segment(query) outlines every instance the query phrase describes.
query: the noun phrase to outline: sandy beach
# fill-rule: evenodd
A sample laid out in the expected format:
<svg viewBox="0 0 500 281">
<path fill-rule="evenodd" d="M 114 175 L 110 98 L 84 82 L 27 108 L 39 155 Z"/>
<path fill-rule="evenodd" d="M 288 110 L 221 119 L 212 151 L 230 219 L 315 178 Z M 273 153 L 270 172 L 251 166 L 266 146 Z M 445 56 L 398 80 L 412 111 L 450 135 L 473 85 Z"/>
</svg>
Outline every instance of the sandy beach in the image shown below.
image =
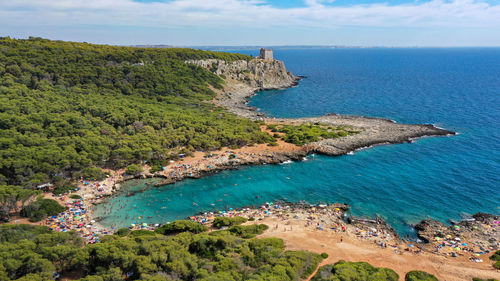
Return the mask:
<svg viewBox="0 0 500 281">
<path fill-rule="evenodd" d="M 330 256 L 323 261 L 321 265 L 334 263 L 341 259 L 348 261 L 365 261 L 377 267 L 386 267 L 394 270 L 402 277 L 411 270 L 421 270 L 433 274 L 443 281 L 472 280 L 473 277 L 488 278 L 500 278 L 500 272 L 492 267 L 492 261 L 488 259 L 491 252 L 482 254 L 479 246 L 466 235 L 462 236 L 462 243 L 469 242 L 469 248 L 457 250 L 453 247 L 444 248 L 436 252 L 434 243 L 424 244 L 404 240 L 398 237 L 390 227 L 382 222 L 371 223 L 367 220 L 361 220 L 346 224 L 341 204 L 335 204 L 328 206 L 318 206 L 298 205 L 274 202 L 257 209 L 246 208 L 217 214 L 209 213 L 193 218 L 199 222 L 209 225 L 214 216 L 242 216 L 248 218 L 253 217 L 255 221 L 249 221 L 245 224 L 265 224 L 270 228 L 258 237 L 275 237 L 283 239 L 288 250 L 304 250 L 320 253 L 325 252 Z M 500 235 L 500 226 L 494 224 L 490 225 L 496 230 L 496 236 Z M 475 226 L 480 227 L 490 226 L 477 222 Z"/>
</svg>

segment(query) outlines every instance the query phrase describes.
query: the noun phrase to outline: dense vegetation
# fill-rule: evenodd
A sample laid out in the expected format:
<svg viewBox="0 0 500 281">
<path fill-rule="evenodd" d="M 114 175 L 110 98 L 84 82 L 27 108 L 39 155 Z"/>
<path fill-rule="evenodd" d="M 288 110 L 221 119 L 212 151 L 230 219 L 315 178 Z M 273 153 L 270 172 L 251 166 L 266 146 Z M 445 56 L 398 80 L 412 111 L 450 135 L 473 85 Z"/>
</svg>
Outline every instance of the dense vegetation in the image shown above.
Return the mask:
<svg viewBox="0 0 500 281">
<path fill-rule="evenodd" d="M 357 131 L 352 130 L 348 130 L 342 127 L 334 127 L 316 123 L 314 124 L 302 124 L 298 125 L 278 124 L 280 125 L 275 124 L 267 125 L 267 128 L 273 132 L 279 132 L 285 134 L 283 138 L 284 141 L 298 145 L 303 145 L 309 142 L 313 142 L 318 141 L 322 139 L 335 138 L 357 133 Z M 278 135 L 274 136 L 277 137 Z"/>
<path fill-rule="evenodd" d="M 247 220 L 246 218 L 238 216 L 234 217 L 216 217 L 213 222 L 212 225 L 213 227 L 218 228 L 226 227 L 230 226 L 239 225 L 246 222 Z"/>
<path fill-rule="evenodd" d="M 391 269 L 385 268 L 377 268 L 365 262 L 347 262 L 342 260 L 332 265 L 326 265 L 321 267 L 311 281 L 341 281 L 345 280 L 368 281 L 398 281 L 399 275 Z"/>
<path fill-rule="evenodd" d="M 9 280 L 13 279 L 24 280 L 53 280 L 54 272 L 68 270 L 76 266 L 76 260 L 81 251 L 83 244 L 80 237 L 74 232 L 53 232 L 48 227 L 25 225 L 0 225 L 0 280 Z"/>
<path fill-rule="evenodd" d="M 23 208 L 20 214 L 25 217 L 29 218 L 30 222 L 37 222 L 49 216 L 53 216 L 57 214 L 66 210 L 66 208 L 62 206 L 56 201 L 52 199 L 38 199 Z"/>
<path fill-rule="evenodd" d="M 184 63 L 188 59 L 219 58 L 227 61 L 251 58 L 244 55 L 185 49 L 154 49 L 108 46 L 46 40 L 38 38 L 23 40 L 0 38 L 0 184 L 3 190 L 13 189 L 17 186 L 32 189 L 41 184 L 49 182 L 56 176 L 96 179 L 105 176 L 98 167 L 107 166 L 116 168 L 146 161 L 157 166 L 166 165 L 169 159 L 190 151 L 215 149 L 225 146 L 236 146 L 273 141 L 272 137 L 260 131 L 259 126 L 253 122 L 235 116 L 205 101 L 212 99 L 216 95 L 209 87 L 220 88 L 223 81 L 216 75 L 200 67 Z M 14 193 L 11 198 L 20 196 Z"/>
<path fill-rule="evenodd" d="M 280 280 L 296 280 L 306 277 L 312 273 L 322 259 L 320 255 L 302 251 L 285 251 L 283 241 L 275 238 L 257 239 L 242 239 L 228 231 L 194 234 L 190 232 L 185 232 L 172 236 L 166 236 L 148 231 L 133 231 L 121 236 L 116 235 L 106 236 L 101 243 L 82 247 L 82 242 L 74 232 L 53 232 L 47 227 L 20 225 L 10 226 L 2 225 L 0 229 L 0 280 L 23 278 L 22 280 L 51 280 L 55 271 L 63 275 L 69 272 L 79 272 L 84 280 L 124 280 L 127 276 L 129 280 Z"/>
<path fill-rule="evenodd" d="M 497 251 L 489 258 L 494 261 L 496 262 L 492 265 L 497 269 L 500 269 L 500 250 Z"/>
<path fill-rule="evenodd" d="M 195 234 L 203 232 L 208 230 L 208 228 L 207 227 L 193 221 L 185 220 L 178 220 L 162 226 L 156 229 L 155 232 L 165 235 L 175 234 L 183 232 L 190 232 Z"/>
<path fill-rule="evenodd" d="M 24 189 L 18 186 L 9 186 L 0 184 L 0 217 L 8 217 L 9 213 L 14 210 L 20 205 L 22 210 L 29 201 L 33 196 L 40 194 L 40 191 L 36 190 Z"/>
<path fill-rule="evenodd" d="M 406 274 L 405 277 L 405 281 L 438 281 L 438 279 L 433 275 L 426 272 L 420 271 L 418 271 L 414 270 L 416 271 L 411 271 Z"/>
</svg>

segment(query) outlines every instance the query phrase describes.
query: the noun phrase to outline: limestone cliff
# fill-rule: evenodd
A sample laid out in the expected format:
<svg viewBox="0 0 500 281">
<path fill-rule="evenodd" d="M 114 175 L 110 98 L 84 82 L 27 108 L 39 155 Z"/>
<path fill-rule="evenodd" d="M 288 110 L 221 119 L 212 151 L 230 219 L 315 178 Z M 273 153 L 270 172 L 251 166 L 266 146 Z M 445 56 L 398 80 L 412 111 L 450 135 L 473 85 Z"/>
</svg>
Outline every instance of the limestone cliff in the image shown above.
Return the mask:
<svg viewBox="0 0 500 281">
<path fill-rule="evenodd" d="M 217 89 L 218 94 L 216 104 L 226 107 L 228 111 L 244 117 L 254 119 L 263 117 L 263 114 L 256 112 L 256 108 L 249 107 L 246 103 L 248 100 L 256 91 L 274 89 L 282 89 L 294 86 L 300 78 L 287 71 L 283 62 L 276 60 L 268 60 L 254 59 L 249 61 L 241 60 L 230 62 L 214 59 L 208 59 L 204 60 L 189 60 L 185 63 L 191 63 L 205 68 L 213 72 L 224 79 L 225 83 L 223 90 L 219 91 Z"/>
<path fill-rule="evenodd" d="M 234 80 L 245 84 L 253 88 L 253 91 L 259 90 L 287 88 L 296 84 L 297 77 L 287 71 L 283 62 L 278 60 L 267 60 L 255 59 L 248 61 L 244 60 L 240 60 L 232 62 L 227 62 L 222 60 L 212 59 L 207 59 L 205 60 L 189 60 L 185 62 L 193 64 L 206 68 L 211 71 L 229 81 Z"/>
</svg>

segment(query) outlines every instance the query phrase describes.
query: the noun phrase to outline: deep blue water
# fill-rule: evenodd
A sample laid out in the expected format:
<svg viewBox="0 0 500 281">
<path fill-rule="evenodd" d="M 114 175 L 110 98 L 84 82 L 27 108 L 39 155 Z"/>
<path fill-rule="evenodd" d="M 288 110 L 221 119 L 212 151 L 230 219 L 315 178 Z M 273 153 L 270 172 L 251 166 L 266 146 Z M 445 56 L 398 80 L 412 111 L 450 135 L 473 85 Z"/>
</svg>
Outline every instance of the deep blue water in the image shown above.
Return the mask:
<svg viewBox="0 0 500 281">
<path fill-rule="evenodd" d="M 260 92 L 249 103 L 272 117 L 299 117 L 338 113 L 383 117 L 406 123 L 430 123 L 458 132 L 457 136 L 419 139 L 416 143 L 374 147 L 341 157 L 311 156 L 306 161 L 283 165 L 269 165 L 243 168 L 237 171 L 227 171 L 198 180 L 188 180 L 164 187 L 152 188 L 130 197 L 120 193 L 110 199 L 108 206 L 115 205 L 115 210 L 104 218 L 103 224 L 125 226 L 137 221 L 138 216 L 145 216 L 140 222 L 159 223 L 180 219 L 201 211 L 241 207 L 281 199 L 292 201 L 304 200 L 311 203 L 345 202 L 352 205 L 352 214 L 366 216 L 382 215 L 402 234 L 411 234 L 410 224 L 429 217 L 445 221 L 449 218 L 457 219 L 479 211 L 500 213 L 500 49 L 357 49 L 275 50 L 275 57 L 285 61 L 287 68 L 295 74 L 308 76 L 297 87 L 285 90 Z M 126 188 L 141 188 L 141 183 L 130 182 Z M 102 205 L 96 213 L 103 214 Z M 258 51 L 243 51 L 255 55 Z M 131 218 L 123 219 L 127 213 Z"/>
</svg>

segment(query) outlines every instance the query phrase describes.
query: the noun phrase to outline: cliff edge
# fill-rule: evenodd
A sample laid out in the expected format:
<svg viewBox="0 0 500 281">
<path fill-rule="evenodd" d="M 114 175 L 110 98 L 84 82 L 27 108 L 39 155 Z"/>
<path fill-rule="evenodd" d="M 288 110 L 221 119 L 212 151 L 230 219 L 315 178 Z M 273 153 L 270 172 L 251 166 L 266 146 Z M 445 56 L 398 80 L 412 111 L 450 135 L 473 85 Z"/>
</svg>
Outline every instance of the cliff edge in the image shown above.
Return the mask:
<svg viewBox="0 0 500 281">
<path fill-rule="evenodd" d="M 248 100 L 256 91 L 272 89 L 283 89 L 297 85 L 300 78 L 287 71 L 283 61 L 255 59 L 249 61 L 241 60 L 230 62 L 214 59 L 205 60 L 190 60 L 185 62 L 203 67 L 220 76 L 225 82 L 222 90 L 214 89 L 217 93 L 215 104 L 226 107 L 229 112 L 254 120 L 260 120 L 270 123 L 285 123 L 298 125 L 305 123 L 311 124 L 318 123 L 334 126 L 347 127 L 360 133 L 333 139 L 325 139 L 307 144 L 304 148 L 310 153 L 315 152 L 333 156 L 345 154 L 355 150 L 382 144 L 390 144 L 410 142 L 416 138 L 427 136 L 441 136 L 454 135 L 454 132 L 438 128 L 430 124 L 417 125 L 399 124 L 391 120 L 380 118 L 332 114 L 316 117 L 289 119 L 270 118 L 256 109 L 247 105 Z"/>
<path fill-rule="evenodd" d="M 288 88 L 297 85 L 298 81 L 301 77 L 294 76 L 291 72 L 287 71 L 283 62 L 278 60 L 270 60 L 254 59 L 249 61 L 241 60 L 231 62 L 215 59 L 208 59 L 204 60 L 187 60 L 186 63 L 194 64 L 207 69 L 223 78 L 225 82 L 223 90 L 216 90 L 217 93 L 216 104 L 226 107 L 228 111 L 247 118 L 256 119 L 264 117 L 264 115 L 256 112 L 256 108 L 251 107 L 246 104 L 248 100 L 255 92 L 263 90 L 280 89 Z"/>
</svg>

